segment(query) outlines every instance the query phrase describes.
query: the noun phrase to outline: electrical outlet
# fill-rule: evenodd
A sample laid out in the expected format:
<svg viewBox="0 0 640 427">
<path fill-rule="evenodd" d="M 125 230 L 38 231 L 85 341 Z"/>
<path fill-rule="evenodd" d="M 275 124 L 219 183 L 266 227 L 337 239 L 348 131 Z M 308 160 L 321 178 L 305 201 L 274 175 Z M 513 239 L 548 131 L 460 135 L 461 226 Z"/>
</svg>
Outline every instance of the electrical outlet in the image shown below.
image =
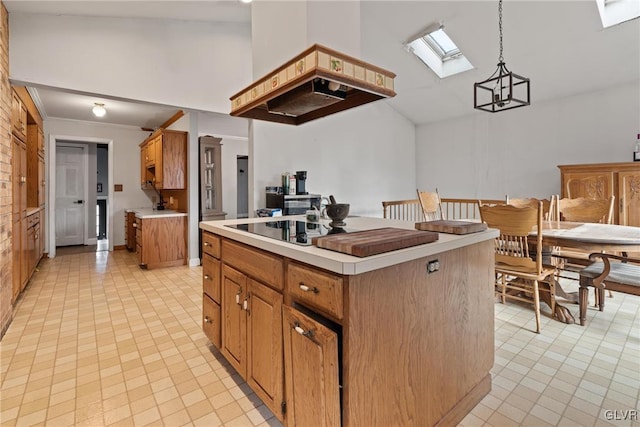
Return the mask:
<svg viewBox="0 0 640 427">
<path fill-rule="evenodd" d="M 427 264 L 427 271 L 428 273 L 432 273 L 438 271 L 440 266 L 439 263 L 438 259 L 430 261 Z"/>
</svg>

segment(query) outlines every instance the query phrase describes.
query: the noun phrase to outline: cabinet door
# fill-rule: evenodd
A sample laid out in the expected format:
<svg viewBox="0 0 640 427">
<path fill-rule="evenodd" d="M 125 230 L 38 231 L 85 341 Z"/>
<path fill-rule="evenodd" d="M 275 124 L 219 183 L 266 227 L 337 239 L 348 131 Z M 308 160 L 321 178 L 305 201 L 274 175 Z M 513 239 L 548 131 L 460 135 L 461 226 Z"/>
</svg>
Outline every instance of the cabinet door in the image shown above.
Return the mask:
<svg viewBox="0 0 640 427">
<path fill-rule="evenodd" d="M 248 278 L 249 284 L 247 319 L 247 382 L 262 400 L 281 421 L 283 421 L 281 405 L 283 401 L 284 375 L 283 368 L 282 321 L 282 304 L 283 298 L 281 294 L 254 280 Z"/>
<path fill-rule="evenodd" d="M 622 172 L 618 173 L 619 203 L 620 210 L 619 225 L 640 226 L 640 172 L 636 171 L 634 172 Z"/>
<path fill-rule="evenodd" d="M 216 302 L 220 303 L 221 292 L 220 279 L 220 261 L 214 258 L 210 254 L 203 253 L 202 263 L 203 277 L 203 292 L 205 293 Z"/>
<path fill-rule="evenodd" d="M 154 139 L 154 144 L 153 148 L 154 152 L 153 157 L 154 157 L 155 173 L 155 184 L 157 188 L 170 188 L 163 185 L 163 167 L 164 162 L 163 143 L 163 137 L 164 136 L 160 135 Z"/>
<path fill-rule="evenodd" d="M 289 306 L 283 306 L 284 359 L 285 367 L 285 391 L 287 407 L 287 424 L 299 427 L 336 426 L 341 425 L 340 405 L 338 351 L 338 338 L 335 332 Z"/>
<path fill-rule="evenodd" d="M 46 187 L 45 168 L 45 163 L 43 159 L 39 157 L 38 164 L 38 181 L 39 185 L 38 192 L 38 206 L 43 207 L 46 203 L 45 191 Z"/>
<path fill-rule="evenodd" d="M 14 136 L 13 138 L 12 151 L 12 188 L 13 194 L 12 209 L 12 213 L 16 215 L 20 215 L 22 210 L 22 200 L 21 202 L 22 189 L 24 186 L 24 175 L 22 167 L 22 157 L 26 155 L 26 148 L 20 140 Z"/>
<path fill-rule="evenodd" d="M 19 214 L 14 214 L 12 222 L 12 260 L 13 258 L 12 267 L 12 300 L 15 301 L 21 290 L 21 261 L 22 247 L 21 224 L 22 222 Z"/>
<path fill-rule="evenodd" d="M 223 265 L 222 274 L 222 302 L 221 306 L 222 316 L 222 353 L 238 373 L 244 378 L 246 378 L 246 316 L 243 304 L 247 291 L 247 277 L 238 271 L 226 265 Z"/>
<path fill-rule="evenodd" d="M 202 325 L 204 333 L 215 347 L 219 349 L 221 346 L 220 306 L 207 295 L 203 293 L 203 321 Z"/>
</svg>

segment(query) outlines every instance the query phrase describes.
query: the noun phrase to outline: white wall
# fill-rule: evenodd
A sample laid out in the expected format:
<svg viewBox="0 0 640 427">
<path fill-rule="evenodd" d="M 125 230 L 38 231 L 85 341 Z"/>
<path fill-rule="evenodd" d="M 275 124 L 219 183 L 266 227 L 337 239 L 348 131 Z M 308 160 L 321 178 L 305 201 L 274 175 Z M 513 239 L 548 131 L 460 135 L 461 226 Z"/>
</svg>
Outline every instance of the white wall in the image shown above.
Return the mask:
<svg viewBox="0 0 640 427">
<path fill-rule="evenodd" d="M 251 36 L 249 24 L 204 22 L 172 20 L 107 18 L 10 13 L 10 77 L 17 81 L 182 107 L 226 113 L 230 110 L 230 96 L 251 82 Z"/>
<path fill-rule="evenodd" d="M 419 188 L 428 190 L 438 187 L 441 197 L 480 198 L 502 198 L 507 194 L 512 197 L 547 197 L 560 192 L 560 173 L 556 165 L 631 161 L 640 118 L 640 85 L 636 82 L 600 91 L 536 104 L 535 97 L 531 106 L 494 114 L 479 112 L 468 117 L 418 127 L 416 134 L 417 183 Z"/>
<path fill-rule="evenodd" d="M 308 192 L 335 196 L 338 202 L 351 203 L 351 214 L 375 216 L 382 216 L 381 201 L 415 197 L 416 176 L 414 155 L 415 149 L 415 128 L 413 124 L 397 113 L 381 100 L 373 103 L 312 121 L 300 126 L 292 126 L 262 122 L 254 122 L 254 133 L 260 133 L 260 142 L 254 142 L 253 150 L 254 172 L 254 209 L 265 206 L 265 186 L 279 185 L 282 172 L 308 171 L 306 186 Z M 250 217 L 254 214 L 250 204 Z"/>
<path fill-rule="evenodd" d="M 49 141 L 51 136 L 82 138 L 91 141 L 98 139 L 103 141 L 112 140 L 113 156 L 113 173 L 111 177 L 111 187 L 115 184 L 123 184 L 123 191 L 113 193 L 113 198 L 108 201 L 112 205 L 113 221 L 109 224 L 113 232 L 113 246 L 125 245 L 124 224 L 124 208 L 151 207 L 151 203 L 147 196 L 140 188 L 140 153 L 139 144 L 148 136 L 148 132 L 144 132 L 135 127 L 118 126 L 54 119 L 46 119 L 44 123 L 45 140 Z M 48 173 L 49 182 L 53 182 L 51 178 L 55 171 L 50 169 Z M 46 225 L 47 235 L 52 231 L 51 226 L 48 222 Z M 47 221 L 51 217 L 47 214 Z"/>
</svg>

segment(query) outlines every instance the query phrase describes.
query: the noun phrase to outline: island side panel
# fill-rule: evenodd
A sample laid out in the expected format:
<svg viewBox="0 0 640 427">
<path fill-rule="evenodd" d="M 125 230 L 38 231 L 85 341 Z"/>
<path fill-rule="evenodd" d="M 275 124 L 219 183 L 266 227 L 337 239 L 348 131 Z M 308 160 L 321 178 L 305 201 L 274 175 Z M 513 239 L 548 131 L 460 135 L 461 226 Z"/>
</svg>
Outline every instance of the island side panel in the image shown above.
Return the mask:
<svg viewBox="0 0 640 427">
<path fill-rule="evenodd" d="M 434 425 L 440 422 L 455 425 L 490 391 L 490 371 L 494 362 L 494 303 L 493 292 L 494 264 L 493 240 L 354 276 L 349 277 L 344 333 L 343 364 L 343 419 L 344 425 Z M 427 274 L 427 261 L 438 259 L 440 266 L 439 271 Z"/>
</svg>

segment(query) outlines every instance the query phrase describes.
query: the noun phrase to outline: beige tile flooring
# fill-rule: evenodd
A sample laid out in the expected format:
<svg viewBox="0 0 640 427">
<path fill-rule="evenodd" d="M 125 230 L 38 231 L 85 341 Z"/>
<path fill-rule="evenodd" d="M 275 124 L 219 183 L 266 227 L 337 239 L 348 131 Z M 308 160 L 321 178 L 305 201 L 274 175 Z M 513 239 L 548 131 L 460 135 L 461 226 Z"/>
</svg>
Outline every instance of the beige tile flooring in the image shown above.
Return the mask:
<svg viewBox="0 0 640 427">
<path fill-rule="evenodd" d="M 0 422 L 2 426 L 21 425 L 67 426 L 220 425 L 237 426 L 280 425 L 277 420 L 215 350 L 211 349 L 201 330 L 201 267 L 179 267 L 144 271 L 137 267 L 135 255 L 124 251 L 64 255 L 43 261 L 19 302 L 13 323 L 0 343 Z M 607 298 L 605 312 L 589 309 L 587 327 L 561 324 L 544 315 L 540 336 L 530 331 L 535 327 L 531 308 L 512 303 L 496 305 L 496 350 L 492 392 L 462 421 L 461 426 L 559 425 L 564 426 L 592 426 L 597 425 L 640 426 L 640 421 L 629 421 L 629 410 L 640 410 L 640 298 L 616 293 L 613 299 Z M 607 421 L 607 414 L 628 419 Z"/>
</svg>

